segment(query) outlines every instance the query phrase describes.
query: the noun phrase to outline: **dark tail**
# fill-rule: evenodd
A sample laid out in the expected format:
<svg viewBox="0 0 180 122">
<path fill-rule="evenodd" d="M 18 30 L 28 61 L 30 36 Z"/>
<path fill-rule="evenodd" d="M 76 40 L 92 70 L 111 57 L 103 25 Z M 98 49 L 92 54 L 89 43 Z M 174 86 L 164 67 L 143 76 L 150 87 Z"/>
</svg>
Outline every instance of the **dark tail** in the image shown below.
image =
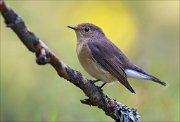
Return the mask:
<svg viewBox="0 0 180 122">
<path fill-rule="evenodd" d="M 148 74 L 147 75 L 151 78 L 148 80 L 151 80 L 162 85 L 166 86 L 167 84 L 163 81 L 155 77 Z"/>
</svg>

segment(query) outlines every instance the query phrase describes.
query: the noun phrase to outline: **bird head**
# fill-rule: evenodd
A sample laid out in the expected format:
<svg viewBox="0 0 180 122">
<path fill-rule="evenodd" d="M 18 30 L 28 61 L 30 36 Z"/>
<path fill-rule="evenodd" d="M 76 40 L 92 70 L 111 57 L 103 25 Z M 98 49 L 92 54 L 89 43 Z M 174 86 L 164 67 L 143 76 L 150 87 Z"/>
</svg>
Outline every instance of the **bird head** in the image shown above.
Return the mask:
<svg viewBox="0 0 180 122">
<path fill-rule="evenodd" d="M 105 35 L 102 30 L 102 29 L 95 25 L 90 23 L 81 23 L 83 24 L 79 24 L 74 26 L 67 26 L 70 28 L 74 30 L 76 34 L 78 40 L 82 40 L 90 38 L 95 38 L 104 37 Z"/>
</svg>

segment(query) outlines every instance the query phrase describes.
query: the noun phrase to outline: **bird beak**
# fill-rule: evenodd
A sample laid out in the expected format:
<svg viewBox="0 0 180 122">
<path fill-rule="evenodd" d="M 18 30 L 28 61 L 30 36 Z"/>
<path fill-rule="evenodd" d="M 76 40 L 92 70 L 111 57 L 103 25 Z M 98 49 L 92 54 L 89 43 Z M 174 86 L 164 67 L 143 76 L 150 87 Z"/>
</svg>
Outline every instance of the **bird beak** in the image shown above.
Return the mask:
<svg viewBox="0 0 180 122">
<path fill-rule="evenodd" d="M 79 27 L 77 26 L 67 26 L 67 27 L 72 29 L 75 30 Z"/>
</svg>

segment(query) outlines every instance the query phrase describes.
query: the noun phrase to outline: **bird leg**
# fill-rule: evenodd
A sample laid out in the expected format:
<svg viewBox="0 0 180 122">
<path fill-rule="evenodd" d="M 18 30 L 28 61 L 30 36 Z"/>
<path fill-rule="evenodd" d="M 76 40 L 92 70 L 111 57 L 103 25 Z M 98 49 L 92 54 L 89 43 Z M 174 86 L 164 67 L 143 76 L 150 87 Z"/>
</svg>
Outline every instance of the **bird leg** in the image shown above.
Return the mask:
<svg viewBox="0 0 180 122">
<path fill-rule="evenodd" d="M 95 83 L 102 80 L 98 79 L 96 80 L 92 80 L 92 83 Z M 103 89 L 101 88 L 107 84 L 105 83 L 104 83 L 98 88 Z"/>
<path fill-rule="evenodd" d="M 96 80 L 91 80 L 93 84 L 94 83 L 95 83 L 102 80 L 98 79 Z"/>
<path fill-rule="evenodd" d="M 105 83 L 104 83 L 98 88 L 103 89 L 101 88 L 107 84 Z"/>
</svg>

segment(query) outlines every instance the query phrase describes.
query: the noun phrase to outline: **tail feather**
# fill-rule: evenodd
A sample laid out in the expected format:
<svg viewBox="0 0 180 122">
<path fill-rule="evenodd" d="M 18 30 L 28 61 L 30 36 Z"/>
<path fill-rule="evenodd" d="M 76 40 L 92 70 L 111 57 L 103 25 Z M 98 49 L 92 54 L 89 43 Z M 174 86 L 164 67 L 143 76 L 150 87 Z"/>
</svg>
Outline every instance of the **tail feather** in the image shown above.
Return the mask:
<svg viewBox="0 0 180 122">
<path fill-rule="evenodd" d="M 163 81 L 153 76 L 149 75 L 151 79 L 149 80 L 151 80 L 162 85 L 166 86 L 167 84 Z"/>
<path fill-rule="evenodd" d="M 166 83 L 163 81 L 153 76 L 148 74 L 141 69 L 126 69 L 125 72 L 128 77 L 131 77 L 140 79 L 151 80 L 162 85 L 166 86 Z"/>
</svg>

